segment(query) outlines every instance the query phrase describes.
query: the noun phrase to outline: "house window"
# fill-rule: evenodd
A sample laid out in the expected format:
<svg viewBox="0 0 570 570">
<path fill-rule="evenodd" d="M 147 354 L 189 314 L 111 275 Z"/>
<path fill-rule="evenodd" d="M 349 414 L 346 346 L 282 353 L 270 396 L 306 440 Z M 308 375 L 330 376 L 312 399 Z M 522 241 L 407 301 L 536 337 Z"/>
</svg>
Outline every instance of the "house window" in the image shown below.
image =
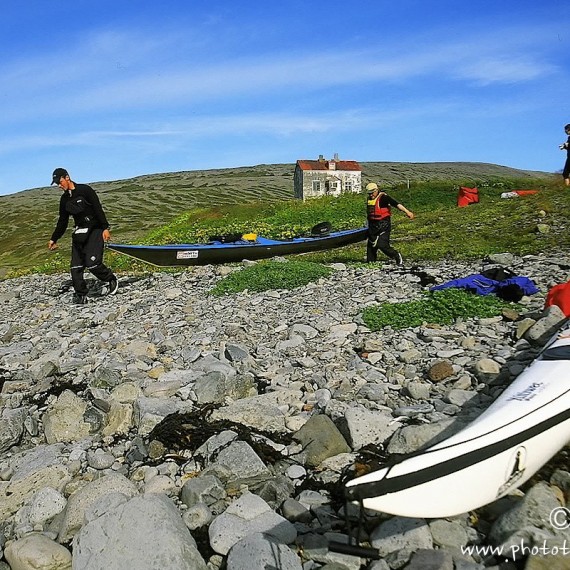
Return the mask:
<svg viewBox="0 0 570 570">
<path fill-rule="evenodd" d="M 330 181 L 327 193 L 328 194 L 335 196 L 340 194 L 340 182 L 338 181 Z"/>
<path fill-rule="evenodd" d="M 321 181 L 319 180 L 313 180 L 312 183 L 312 190 L 313 194 L 319 194 L 321 191 Z"/>
<path fill-rule="evenodd" d="M 352 180 L 347 180 L 344 185 L 345 191 L 346 192 L 353 192 L 353 184 Z"/>
</svg>

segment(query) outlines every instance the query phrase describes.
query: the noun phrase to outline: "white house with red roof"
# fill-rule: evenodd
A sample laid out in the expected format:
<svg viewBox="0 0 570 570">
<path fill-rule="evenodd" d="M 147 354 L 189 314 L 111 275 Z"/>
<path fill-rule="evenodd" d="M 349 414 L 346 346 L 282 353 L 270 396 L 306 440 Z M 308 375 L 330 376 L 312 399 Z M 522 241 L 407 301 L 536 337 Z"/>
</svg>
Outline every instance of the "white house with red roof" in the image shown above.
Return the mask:
<svg viewBox="0 0 570 570">
<path fill-rule="evenodd" d="M 362 169 L 357 161 L 339 160 L 337 153 L 332 160 L 326 160 L 321 154 L 317 160 L 297 160 L 294 176 L 294 193 L 295 197 L 303 200 L 328 195 L 338 196 L 345 192 L 361 192 L 361 179 Z"/>
</svg>

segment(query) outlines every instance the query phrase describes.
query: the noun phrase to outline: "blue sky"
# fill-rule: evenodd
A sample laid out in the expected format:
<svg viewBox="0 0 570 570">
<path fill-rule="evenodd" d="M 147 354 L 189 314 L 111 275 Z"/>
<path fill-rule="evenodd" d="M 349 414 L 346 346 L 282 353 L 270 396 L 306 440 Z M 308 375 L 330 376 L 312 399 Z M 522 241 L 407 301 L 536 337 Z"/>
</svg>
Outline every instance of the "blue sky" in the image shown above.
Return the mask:
<svg viewBox="0 0 570 570">
<path fill-rule="evenodd" d="M 164 172 L 245 166 L 267 163 L 293 163 L 298 159 L 315 159 L 320 155 L 358 161 L 475 161 L 549 172 L 561 170 L 565 157 L 557 146 L 566 139 L 562 127 L 570 121 L 570 24 L 568 0 L 519 1 L 495 0 L 303 1 L 262 2 L 226 0 L 192 1 L 24 0 L 5 4 L 0 25 L 0 64 L 2 112 L 0 116 L 0 195 L 48 185 L 54 168 L 63 165 L 77 182 L 94 182 Z"/>
</svg>

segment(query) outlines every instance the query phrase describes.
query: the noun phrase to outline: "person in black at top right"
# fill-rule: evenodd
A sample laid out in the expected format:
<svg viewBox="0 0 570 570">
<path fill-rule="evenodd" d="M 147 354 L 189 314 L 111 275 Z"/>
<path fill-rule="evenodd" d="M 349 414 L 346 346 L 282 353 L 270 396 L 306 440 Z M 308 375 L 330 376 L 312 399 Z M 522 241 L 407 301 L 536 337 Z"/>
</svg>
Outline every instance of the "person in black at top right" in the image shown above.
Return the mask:
<svg viewBox="0 0 570 570">
<path fill-rule="evenodd" d="M 62 168 L 55 168 L 52 177 L 52 184 L 57 184 L 63 193 L 60 199 L 58 220 L 48 244 L 50 251 L 58 248 L 57 242 L 64 234 L 68 226 L 69 218 L 73 217 L 75 228 L 72 235 L 71 275 L 73 287 L 75 291 L 73 302 L 79 304 L 87 303 L 88 286 L 84 278 L 84 272 L 86 268 L 99 280 L 107 283 L 107 294 L 115 294 L 119 286 L 117 278 L 111 270 L 103 263 L 104 243 L 110 239 L 109 225 L 99 199 L 92 187 L 72 181 L 67 171 Z"/>
<path fill-rule="evenodd" d="M 367 263 L 373 262 L 377 261 L 377 251 L 379 249 L 387 256 L 395 261 L 397 265 L 403 265 L 403 260 L 401 254 L 390 245 L 391 221 L 391 208 L 394 207 L 401 211 L 410 219 L 414 219 L 414 214 L 385 192 L 381 191 L 376 183 L 369 183 L 366 188 L 368 194 L 367 205 L 368 230 L 367 253 Z"/>
<path fill-rule="evenodd" d="M 566 186 L 570 186 L 570 124 L 566 124 L 564 128 L 565 132 L 568 136 L 567 141 L 559 146 L 560 150 L 567 150 L 567 158 L 564 167 L 562 175 L 563 175 L 564 181 Z"/>
</svg>

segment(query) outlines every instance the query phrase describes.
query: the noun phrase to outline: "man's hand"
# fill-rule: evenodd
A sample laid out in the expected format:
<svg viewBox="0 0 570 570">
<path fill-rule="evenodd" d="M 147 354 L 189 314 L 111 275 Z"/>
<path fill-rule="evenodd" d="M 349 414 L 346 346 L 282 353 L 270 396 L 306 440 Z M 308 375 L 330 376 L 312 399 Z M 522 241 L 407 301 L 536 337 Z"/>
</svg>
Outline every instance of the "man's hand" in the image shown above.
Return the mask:
<svg viewBox="0 0 570 570">
<path fill-rule="evenodd" d="M 58 244 L 52 240 L 51 239 L 48 243 L 48 249 L 51 250 L 55 250 L 59 248 Z"/>
<path fill-rule="evenodd" d="M 103 240 L 106 242 L 110 241 L 111 237 L 110 231 L 108 229 L 104 229 L 102 233 Z"/>
</svg>

